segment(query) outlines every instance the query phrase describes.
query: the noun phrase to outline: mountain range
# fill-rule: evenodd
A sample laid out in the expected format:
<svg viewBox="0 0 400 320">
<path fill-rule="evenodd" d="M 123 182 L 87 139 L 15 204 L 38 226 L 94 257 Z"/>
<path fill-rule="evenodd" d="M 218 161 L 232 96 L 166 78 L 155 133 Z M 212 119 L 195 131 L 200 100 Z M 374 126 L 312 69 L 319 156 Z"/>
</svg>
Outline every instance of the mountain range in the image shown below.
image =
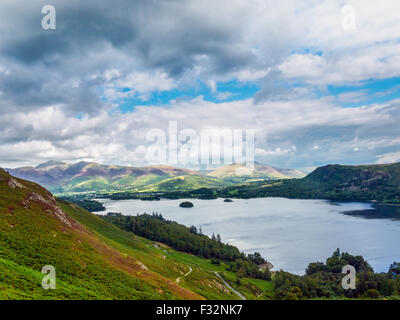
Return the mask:
<svg viewBox="0 0 400 320">
<path fill-rule="evenodd" d="M 400 203 L 400 163 L 369 165 L 330 165 L 319 167 L 306 176 L 302 172 L 291 169 L 283 169 L 257 163 L 252 167 L 242 164 L 231 164 L 222 166 L 211 171 L 198 171 L 162 165 L 145 167 L 139 167 L 108 165 L 104 165 L 92 162 L 80 162 L 73 164 L 62 162 L 49 161 L 34 167 L 25 167 L 6 170 L 14 176 L 35 182 L 47 188 L 55 194 L 62 195 L 92 193 L 110 193 L 127 194 L 144 192 L 179 193 L 189 193 L 194 190 L 205 190 L 208 197 L 255 197 L 276 196 L 302 198 L 320 198 L 340 200 L 374 200 L 383 202 Z"/>
<path fill-rule="evenodd" d="M 126 191 L 138 192 L 147 191 L 167 191 L 176 190 L 181 191 L 205 188 L 223 187 L 246 181 L 250 181 L 262 179 L 266 180 L 287 179 L 303 177 L 303 173 L 297 170 L 276 168 L 255 162 L 254 168 L 250 168 L 244 164 L 234 164 L 222 166 L 213 171 L 203 172 L 163 165 L 140 167 L 109 165 L 81 161 L 73 164 L 64 162 L 48 161 L 37 166 L 23 167 L 5 170 L 14 176 L 35 182 L 47 188 L 57 194 L 87 192 L 103 192 Z"/>
</svg>

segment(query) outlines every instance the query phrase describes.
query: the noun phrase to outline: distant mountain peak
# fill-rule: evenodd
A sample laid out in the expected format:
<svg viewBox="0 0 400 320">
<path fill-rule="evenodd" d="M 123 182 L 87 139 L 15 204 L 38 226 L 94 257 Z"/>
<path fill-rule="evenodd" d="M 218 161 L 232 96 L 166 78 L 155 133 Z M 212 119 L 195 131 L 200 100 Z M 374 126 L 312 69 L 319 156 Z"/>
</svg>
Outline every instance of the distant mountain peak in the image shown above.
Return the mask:
<svg viewBox="0 0 400 320">
<path fill-rule="evenodd" d="M 287 169 L 274 167 L 264 164 L 258 162 L 254 162 L 252 167 L 249 163 L 243 162 L 245 163 L 235 163 L 222 166 L 207 174 L 210 176 L 222 178 L 237 177 L 247 176 L 262 179 L 282 179 L 297 178 L 304 177 L 305 174 L 297 170 L 291 169 Z"/>
<path fill-rule="evenodd" d="M 45 161 L 47 162 L 42 163 L 35 167 L 36 169 L 40 169 L 52 166 L 62 165 L 66 165 L 66 163 L 64 162 L 52 160 L 48 160 L 50 161 Z"/>
</svg>

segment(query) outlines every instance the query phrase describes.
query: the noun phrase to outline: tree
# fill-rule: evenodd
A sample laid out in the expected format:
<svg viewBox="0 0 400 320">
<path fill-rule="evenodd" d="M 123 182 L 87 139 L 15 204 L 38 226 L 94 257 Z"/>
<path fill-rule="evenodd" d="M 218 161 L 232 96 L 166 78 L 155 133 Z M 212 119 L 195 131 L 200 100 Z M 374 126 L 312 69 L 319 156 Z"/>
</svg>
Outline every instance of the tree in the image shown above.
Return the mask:
<svg viewBox="0 0 400 320">
<path fill-rule="evenodd" d="M 242 268 L 240 268 L 237 273 L 237 278 L 239 279 L 244 278 L 246 277 L 246 273 L 244 269 Z"/>
<path fill-rule="evenodd" d="M 400 275 L 400 263 L 398 262 L 394 262 L 390 265 L 389 269 L 389 273 L 393 276 L 397 276 Z"/>
<path fill-rule="evenodd" d="M 380 293 L 375 289 L 369 289 L 368 291 L 367 289 L 366 296 L 369 298 L 374 299 L 378 299 L 380 297 Z"/>
<path fill-rule="evenodd" d="M 197 228 L 193 225 L 189 228 L 172 221 L 166 220 L 157 212 L 150 215 L 148 214 L 133 216 L 124 216 L 119 213 L 109 213 L 101 218 L 112 223 L 124 230 L 146 238 L 150 240 L 163 243 L 177 250 L 193 254 L 208 259 L 212 259 L 212 264 L 220 264 L 220 260 L 230 264 L 230 270 L 237 272 L 241 269 L 239 276 L 261 279 L 270 279 L 270 271 L 261 272 L 256 264 L 236 247 L 222 242 L 220 235 L 217 238 L 214 233 L 211 239 L 208 236 L 199 234 Z M 260 254 L 254 254 L 256 260 L 263 260 Z"/>
<path fill-rule="evenodd" d="M 248 258 L 256 264 L 259 265 L 266 263 L 266 261 L 261 255 L 259 252 L 255 252 L 254 254 L 250 254 L 249 253 Z"/>
<path fill-rule="evenodd" d="M 190 230 L 191 233 L 196 234 L 197 234 L 197 228 L 195 226 L 191 226 L 189 230 Z"/>
<path fill-rule="evenodd" d="M 314 262 L 309 264 L 306 270 L 306 274 L 309 275 L 311 275 L 322 271 L 326 271 L 327 269 L 324 263 L 320 262 Z"/>
<path fill-rule="evenodd" d="M 285 300 L 301 300 L 303 297 L 302 291 L 299 287 L 295 286 L 293 288 L 292 286 L 284 299 Z"/>
</svg>

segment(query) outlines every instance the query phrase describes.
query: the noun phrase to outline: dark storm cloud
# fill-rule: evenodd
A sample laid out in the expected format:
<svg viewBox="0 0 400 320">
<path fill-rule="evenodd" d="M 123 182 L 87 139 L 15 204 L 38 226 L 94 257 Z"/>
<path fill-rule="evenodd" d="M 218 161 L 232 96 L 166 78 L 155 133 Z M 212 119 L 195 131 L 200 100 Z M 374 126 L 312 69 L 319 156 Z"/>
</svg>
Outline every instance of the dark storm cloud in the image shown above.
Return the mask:
<svg viewBox="0 0 400 320">
<path fill-rule="evenodd" d="M 9 74 L 4 76 L 0 76 L 0 85 L 3 101 L 8 103 L 2 105 L 0 109 L 4 111 L 10 111 L 11 107 L 18 110 L 12 110 L 15 111 L 29 110 L 49 105 L 64 105 L 70 111 L 76 113 L 82 111 L 80 108 L 85 106 L 85 112 L 91 113 L 101 106 L 101 102 L 98 98 L 98 94 L 95 91 L 95 81 L 84 82 L 79 86 L 68 85 L 69 78 L 63 75 L 63 71 L 55 72 L 41 65 L 37 66 L 32 66 L 16 65 L 8 65 L 10 68 Z"/>
<path fill-rule="evenodd" d="M 15 1 L 11 4 L 6 4 L 2 11 L 2 15 L 12 15 L 15 20 L 9 21 L 8 30 L 16 32 L 2 42 L 2 53 L 23 63 L 45 62 L 56 54 L 66 55 L 77 54 L 81 51 L 85 51 L 100 41 L 107 41 L 117 48 L 136 39 L 137 27 L 131 14 L 133 2 L 126 2 L 122 7 L 122 1 L 115 1 L 111 4 L 105 1 L 75 1 L 53 1 L 57 15 L 57 29 L 50 31 L 44 31 L 41 27 L 41 7 L 49 1 L 38 1 L 27 5 L 26 1 Z M 24 9 L 18 8 L 18 2 Z"/>
<path fill-rule="evenodd" d="M 0 32 L 4 35 L 0 40 L 0 65 L 6 65 L 9 72 L 8 76 L 0 74 L 0 86 L 3 99 L 20 108 L 33 108 L 59 103 L 72 112 L 84 112 L 93 113 L 106 107 L 100 98 L 98 90 L 105 82 L 97 76 L 108 69 L 117 68 L 122 75 L 138 70 L 146 72 L 160 71 L 177 80 L 186 72 L 190 72 L 200 66 L 203 73 L 211 77 L 227 74 L 251 67 L 263 65 L 244 43 L 240 28 L 233 28 L 230 22 L 220 21 L 219 17 L 208 17 L 207 6 L 202 10 L 193 10 L 192 1 L 157 1 L 153 0 L 121 1 L 103 1 L 95 0 L 83 1 L 69 0 L 52 2 L 56 9 L 57 17 L 57 30 L 46 31 L 41 28 L 41 8 L 49 1 L 3 1 L 0 5 Z M 79 88 L 68 86 L 69 82 L 80 80 Z"/>
<path fill-rule="evenodd" d="M 185 8 L 188 1 L 115 1 L 111 2 L 105 1 L 94 0 L 90 1 L 55 1 L 54 5 L 57 11 L 57 29 L 47 33 L 40 28 L 40 8 L 48 1 L 41 1 L 30 4 L 22 10 L 17 11 L 17 4 L 2 4 L 3 8 L 1 15 L 12 15 L 16 18 L 11 22 L 17 25 L 15 34 L 2 42 L 2 52 L 11 58 L 16 59 L 23 63 L 33 63 L 46 60 L 57 54 L 67 55 L 74 54 L 92 48 L 96 43 L 107 42 L 116 48 L 123 50 L 140 58 L 149 66 L 162 67 L 166 69 L 182 71 L 193 66 L 195 56 L 204 54 L 215 60 L 222 71 L 237 67 L 238 63 L 248 63 L 256 57 L 251 54 L 248 48 L 238 46 L 234 43 L 240 43 L 240 30 L 232 30 L 231 26 L 220 24 L 204 19 L 206 15 L 200 15 Z"/>
</svg>

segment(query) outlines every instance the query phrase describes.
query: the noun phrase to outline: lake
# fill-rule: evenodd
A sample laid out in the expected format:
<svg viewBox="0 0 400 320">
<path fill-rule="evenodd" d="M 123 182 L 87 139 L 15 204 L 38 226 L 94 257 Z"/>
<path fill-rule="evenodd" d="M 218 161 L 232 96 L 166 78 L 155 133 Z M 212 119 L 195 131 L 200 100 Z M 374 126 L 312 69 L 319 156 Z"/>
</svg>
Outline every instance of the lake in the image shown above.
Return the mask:
<svg viewBox="0 0 400 320">
<path fill-rule="evenodd" d="M 390 206 L 380 206 L 374 207 L 369 203 L 335 203 L 323 200 L 302 200 L 279 198 L 258 198 L 256 199 L 233 199 L 233 202 L 223 202 L 223 199 L 208 200 L 188 199 L 152 201 L 99 199 L 106 208 L 106 212 L 119 212 L 125 215 L 132 215 L 157 212 L 162 214 L 164 218 L 189 226 L 201 227 L 204 234 L 220 234 L 223 241 L 236 246 L 246 253 L 258 252 L 275 266 L 273 270 L 281 269 L 298 274 L 303 274 L 309 262 L 324 261 L 338 248 L 354 255 L 361 255 L 369 262 L 376 272 L 386 272 L 393 261 L 400 261 L 400 207 Z M 180 208 L 179 203 L 187 200 L 194 204 L 194 208 Z"/>
</svg>

